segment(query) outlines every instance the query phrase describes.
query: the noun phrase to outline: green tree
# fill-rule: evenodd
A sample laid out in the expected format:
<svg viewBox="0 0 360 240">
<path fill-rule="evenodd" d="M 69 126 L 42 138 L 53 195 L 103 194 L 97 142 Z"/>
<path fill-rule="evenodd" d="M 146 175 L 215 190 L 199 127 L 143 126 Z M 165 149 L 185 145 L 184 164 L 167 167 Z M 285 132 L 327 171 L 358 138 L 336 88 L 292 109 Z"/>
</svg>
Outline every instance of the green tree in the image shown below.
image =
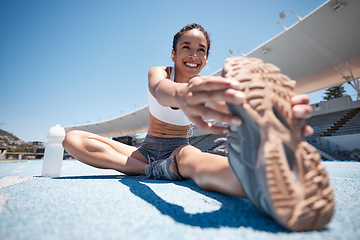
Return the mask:
<svg viewBox="0 0 360 240">
<path fill-rule="evenodd" d="M 338 98 L 344 96 L 345 91 L 346 92 L 343 85 L 338 85 L 340 86 L 334 86 L 336 87 L 329 88 L 325 90 L 325 96 L 323 96 L 323 100 L 328 100 Z"/>
</svg>

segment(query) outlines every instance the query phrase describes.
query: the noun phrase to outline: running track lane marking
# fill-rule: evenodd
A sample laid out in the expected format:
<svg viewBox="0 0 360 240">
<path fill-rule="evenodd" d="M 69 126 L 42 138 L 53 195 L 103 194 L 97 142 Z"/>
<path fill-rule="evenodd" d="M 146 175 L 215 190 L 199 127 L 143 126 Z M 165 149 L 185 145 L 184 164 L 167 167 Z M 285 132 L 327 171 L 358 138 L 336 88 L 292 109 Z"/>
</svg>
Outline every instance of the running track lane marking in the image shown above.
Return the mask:
<svg viewBox="0 0 360 240">
<path fill-rule="evenodd" d="M 19 178 L 19 176 L 7 176 L 1 179 L 0 180 L 0 189 L 6 187 L 20 183 L 26 181 L 30 180 L 34 178 L 33 176 L 23 177 L 25 178 Z M 9 196 L 8 194 L 0 194 L 0 213 L 1 213 L 4 207 Z"/>
<path fill-rule="evenodd" d="M 4 207 L 9 196 L 10 195 L 4 194 L 0 194 L 0 213 L 1 213 Z"/>
<path fill-rule="evenodd" d="M 6 187 L 20 183 L 26 181 L 30 180 L 34 178 L 33 176 L 23 177 L 25 178 L 19 178 L 19 176 L 6 176 L 0 180 L 0 189 Z"/>
<path fill-rule="evenodd" d="M 70 163 L 62 167 L 62 170 L 72 167 L 75 163 L 73 162 Z"/>
</svg>

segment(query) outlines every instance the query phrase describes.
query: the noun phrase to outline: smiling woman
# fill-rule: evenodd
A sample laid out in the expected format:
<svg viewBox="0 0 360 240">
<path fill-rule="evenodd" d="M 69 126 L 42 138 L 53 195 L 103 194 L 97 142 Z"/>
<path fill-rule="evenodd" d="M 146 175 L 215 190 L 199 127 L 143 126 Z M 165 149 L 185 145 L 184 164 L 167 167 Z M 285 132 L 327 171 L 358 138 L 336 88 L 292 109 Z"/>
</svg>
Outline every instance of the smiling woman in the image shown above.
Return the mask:
<svg viewBox="0 0 360 240">
<path fill-rule="evenodd" d="M 207 57 L 209 54 L 211 43 L 211 39 L 210 41 L 209 35 L 205 29 L 199 24 L 193 23 L 194 24 L 190 24 L 182 28 L 178 33 L 174 35 L 173 42 L 173 50 L 175 53 L 177 48 L 176 48 L 180 38 L 187 32 L 194 29 L 198 30 L 199 32 L 196 33 L 196 35 L 201 35 L 200 32 L 203 33 L 204 36 L 206 40 L 207 44 L 204 46 L 202 47 L 206 48 L 206 53 Z"/>
<path fill-rule="evenodd" d="M 96 167 L 114 169 L 127 174 L 136 175 L 145 175 L 149 178 L 175 180 L 190 178 L 200 187 L 204 189 L 242 197 L 248 197 L 254 203 L 253 192 L 258 192 L 255 188 L 262 185 L 261 194 L 270 193 L 264 184 L 250 185 L 257 181 L 264 180 L 268 175 L 264 176 L 265 170 L 261 168 L 253 175 L 249 170 L 244 175 L 244 162 L 251 166 L 266 165 L 270 164 L 257 164 L 245 162 L 258 160 L 257 155 L 263 156 L 266 144 L 250 144 L 260 142 L 271 133 L 275 136 L 292 135 L 288 138 L 297 140 L 299 136 L 308 134 L 311 130 L 305 124 L 305 120 L 311 113 L 312 109 L 308 104 L 309 99 L 305 96 L 291 98 L 294 82 L 280 74 L 279 69 L 258 59 L 234 58 L 227 61 L 224 68 L 224 74 L 229 77 L 200 77 L 199 73 L 207 63 L 210 47 L 210 40 L 208 34 L 201 25 L 193 23 L 184 27 L 174 36 L 172 53 L 173 67 L 160 66 L 152 67 L 148 73 L 148 82 L 150 121 L 147 135 L 139 149 L 91 133 L 80 131 L 71 131 L 66 135 L 63 145 L 66 150 L 82 162 Z M 316 179 L 324 184 L 318 191 L 328 193 L 314 198 L 321 211 L 314 215 L 311 209 L 285 210 L 280 207 L 273 211 L 263 211 L 289 229 L 298 230 L 320 229 L 331 219 L 333 209 L 332 194 L 326 174 Z M 248 101 L 259 106 L 260 111 L 264 110 L 262 105 L 271 106 L 271 101 L 264 101 L 259 98 L 266 94 L 270 99 L 277 92 L 272 89 L 281 89 L 281 95 L 276 98 L 282 105 L 277 115 L 287 119 L 295 119 L 296 128 L 287 130 L 291 133 L 284 134 L 277 124 L 270 123 L 272 131 L 267 131 L 267 125 L 257 125 L 255 118 L 247 117 L 242 119 L 252 122 L 253 128 L 241 129 L 242 126 L 249 126 L 245 122 L 241 125 L 240 111 Z M 202 152 L 188 143 L 188 132 L 192 123 L 197 125 L 200 129 L 215 134 L 239 134 L 229 140 L 233 149 L 250 153 L 245 161 L 242 153 L 237 155 L 232 151 L 232 159 L 219 155 Z M 273 182 L 278 180 L 280 186 L 290 186 L 299 189 L 288 191 L 295 192 L 312 191 L 315 186 L 305 190 L 306 184 L 292 185 L 288 176 L 292 176 L 291 169 L 303 169 L 301 156 L 318 164 L 317 174 L 321 169 L 315 150 L 305 148 L 306 152 L 297 155 L 296 162 L 293 158 L 291 162 L 300 166 L 288 168 L 281 166 L 281 178 L 269 179 Z M 288 156 L 293 156 L 298 147 L 295 140 L 286 152 L 286 157 L 281 150 L 282 142 L 273 149 L 279 152 L 280 160 L 286 161 Z M 275 189 L 270 196 L 266 196 L 266 206 L 272 209 L 285 198 L 276 201 L 279 197 Z M 288 195 L 290 208 L 309 202 L 301 196 L 294 198 Z M 209 123 L 205 119 L 214 119 L 228 126 L 216 126 Z M 243 187 L 238 179 L 249 176 L 253 177 L 252 181 L 242 181 Z M 227 109 L 227 104 L 237 110 L 230 114 Z M 272 85 L 268 86 L 266 76 L 271 80 Z M 246 195 L 243 189 L 253 189 Z M 293 219 L 288 222 L 288 216 L 294 214 Z M 272 115 L 274 107 L 268 107 Z M 264 130 L 265 134 L 259 134 L 259 130 Z M 303 218 L 309 223 L 303 225 Z M 251 86 L 243 87 L 249 82 Z M 243 132 L 249 134 L 243 136 Z M 233 163 L 231 167 L 229 161 Z"/>
<path fill-rule="evenodd" d="M 197 29 L 193 29 L 188 31 L 183 34 L 180 40 L 172 51 L 172 59 L 175 64 L 175 69 L 183 75 L 187 77 L 195 77 L 199 72 L 206 64 L 208 56 L 208 52 L 207 41 L 205 35 Z M 188 79 L 177 79 L 178 82 L 186 82 Z"/>
</svg>

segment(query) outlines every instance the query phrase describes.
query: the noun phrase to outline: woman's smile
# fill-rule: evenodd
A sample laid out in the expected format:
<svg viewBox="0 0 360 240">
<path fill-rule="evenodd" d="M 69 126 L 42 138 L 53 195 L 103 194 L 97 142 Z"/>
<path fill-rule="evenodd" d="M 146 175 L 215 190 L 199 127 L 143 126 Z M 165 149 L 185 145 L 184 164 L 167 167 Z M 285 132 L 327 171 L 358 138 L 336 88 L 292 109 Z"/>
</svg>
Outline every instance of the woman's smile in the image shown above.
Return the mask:
<svg viewBox="0 0 360 240">
<path fill-rule="evenodd" d="M 176 66 L 176 70 L 180 72 L 186 76 L 191 77 L 198 75 L 206 63 L 207 57 L 207 42 L 205 36 L 198 30 L 194 29 L 185 33 L 181 38 L 177 45 L 176 50 L 174 61 Z"/>
</svg>

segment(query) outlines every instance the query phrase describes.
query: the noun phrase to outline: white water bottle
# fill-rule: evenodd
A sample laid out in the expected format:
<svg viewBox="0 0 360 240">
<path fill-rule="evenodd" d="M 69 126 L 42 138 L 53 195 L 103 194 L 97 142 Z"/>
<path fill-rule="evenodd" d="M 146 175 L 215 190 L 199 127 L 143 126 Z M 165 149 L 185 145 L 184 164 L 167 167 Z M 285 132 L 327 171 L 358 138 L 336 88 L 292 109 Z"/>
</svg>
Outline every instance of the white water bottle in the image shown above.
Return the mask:
<svg viewBox="0 0 360 240">
<path fill-rule="evenodd" d="M 42 170 L 42 176 L 45 177 L 59 177 L 61 173 L 62 162 L 63 160 L 64 149 L 62 146 L 62 142 L 65 136 L 65 129 L 58 124 L 57 125 L 50 128 L 47 138 L 48 138 L 48 142 L 46 146 L 45 151 Z"/>
</svg>

